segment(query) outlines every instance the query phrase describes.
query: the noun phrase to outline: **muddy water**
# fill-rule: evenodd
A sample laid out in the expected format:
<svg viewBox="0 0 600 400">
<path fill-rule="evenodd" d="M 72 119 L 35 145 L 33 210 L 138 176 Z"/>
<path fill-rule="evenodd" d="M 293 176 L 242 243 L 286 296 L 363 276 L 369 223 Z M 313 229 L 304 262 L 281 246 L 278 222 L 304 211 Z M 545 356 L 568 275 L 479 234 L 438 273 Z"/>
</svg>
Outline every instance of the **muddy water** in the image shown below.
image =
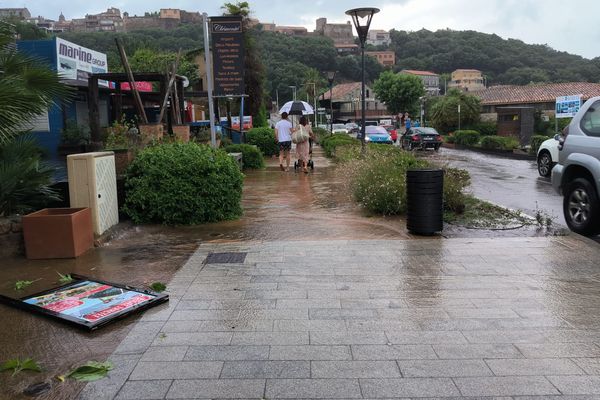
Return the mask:
<svg viewBox="0 0 600 400">
<path fill-rule="evenodd" d="M 194 251 L 200 242 L 327 239 L 404 239 L 410 236 L 406 233 L 404 220 L 397 218 L 367 217 L 350 201 L 344 190 L 344 170 L 331 165 L 316 148 L 315 157 L 315 170 L 309 174 L 279 171 L 277 160 L 268 160 L 267 169 L 246 173 L 243 198 L 244 216 L 238 220 L 192 227 L 141 226 L 122 229 L 120 234 L 104 246 L 92 250 L 75 260 L 41 260 L 31 261 L 21 258 L 0 261 L 0 292 L 8 296 L 20 297 L 59 285 L 57 272 L 72 273 L 140 286 L 144 286 L 156 281 L 166 282 Z M 21 399 L 32 398 L 22 393 L 37 383 L 46 383 L 38 399 L 73 399 L 84 385 L 70 381 L 59 383 L 55 377 L 88 360 L 105 360 L 115 349 L 139 317 L 128 318 L 91 333 L 85 332 L 5 306 L 0 304 L 0 362 L 14 358 L 35 358 L 43 368 L 43 373 L 22 372 L 14 377 L 5 372 L 0 374 L 0 399 Z M 14 291 L 14 283 L 18 280 L 38 280 L 23 292 Z"/>
</svg>

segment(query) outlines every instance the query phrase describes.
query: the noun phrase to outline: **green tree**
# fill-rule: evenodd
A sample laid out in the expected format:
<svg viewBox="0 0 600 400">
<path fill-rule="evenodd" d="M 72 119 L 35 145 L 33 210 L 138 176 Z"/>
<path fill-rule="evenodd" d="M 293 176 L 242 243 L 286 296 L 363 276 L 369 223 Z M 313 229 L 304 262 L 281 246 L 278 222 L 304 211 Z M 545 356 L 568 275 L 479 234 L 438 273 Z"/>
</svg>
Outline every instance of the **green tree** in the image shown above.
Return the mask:
<svg viewBox="0 0 600 400">
<path fill-rule="evenodd" d="M 481 109 L 480 101 L 477 97 L 460 91 L 455 89 L 449 89 L 447 95 L 436 100 L 430 109 L 433 126 L 442 133 L 448 133 L 457 129 L 459 124 L 459 115 L 458 110 L 459 104 L 461 109 L 460 116 L 460 125 L 463 126 L 473 125 L 479 121 Z"/>
<path fill-rule="evenodd" d="M 418 77 L 414 75 L 393 73 L 392 71 L 384 71 L 374 83 L 373 88 L 378 99 L 385 103 L 391 113 L 396 114 L 400 112 L 408 112 L 415 115 L 419 104 L 419 98 L 425 95 L 425 91 L 422 80 Z"/>
<path fill-rule="evenodd" d="M 0 142 L 6 142 L 17 136 L 26 124 L 36 116 L 45 112 L 58 101 L 67 99 L 71 92 L 68 87 L 62 84 L 57 73 L 46 66 L 39 63 L 37 59 L 18 51 L 13 44 L 16 33 L 12 25 L 0 21 Z"/>
<path fill-rule="evenodd" d="M 133 71 L 142 72 L 151 72 L 164 73 L 171 68 L 177 57 L 177 53 L 167 52 L 158 52 L 148 49 L 139 49 L 128 58 L 130 64 Z M 177 74 L 186 76 L 193 85 L 199 81 L 198 68 L 192 61 L 184 57 L 180 58 Z M 114 69 L 118 71 L 124 71 L 124 70 L 121 64 L 119 67 Z"/>
</svg>

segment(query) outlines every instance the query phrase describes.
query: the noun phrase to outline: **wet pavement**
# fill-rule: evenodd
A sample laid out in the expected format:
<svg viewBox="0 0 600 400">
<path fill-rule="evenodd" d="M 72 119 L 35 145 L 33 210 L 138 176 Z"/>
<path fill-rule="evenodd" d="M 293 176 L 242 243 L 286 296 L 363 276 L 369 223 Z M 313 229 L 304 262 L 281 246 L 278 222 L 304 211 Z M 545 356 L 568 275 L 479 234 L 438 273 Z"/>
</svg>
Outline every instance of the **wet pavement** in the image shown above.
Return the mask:
<svg viewBox="0 0 600 400">
<path fill-rule="evenodd" d="M 156 281 L 167 282 L 171 301 L 135 318 L 129 318 L 90 334 L 0 305 L 0 359 L 35 357 L 45 369 L 43 373 L 0 374 L 0 398 L 17 399 L 31 398 L 21 394 L 31 383 L 51 382 L 52 388 L 38 399 L 286 398 L 368 398 L 470 396 L 510 396 L 514 394 L 600 393 L 600 319 L 596 310 L 600 297 L 597 290 L 599 246 L 576 237 L 546 238 L 488 238 L 454 239 L 413 237 L 406 232 L 403 218 L 366 217 L 344 194 L 344 169 L 333 167 L 317 151 L 314 172 L 308 175 L 278 171 L 276 160 L 270 160 L 267 169 L 246 174 L 243 201 L 245 213 L 241 220 L 193 227 L 145 226 L 125 229 L 109 243 L 75 260 L 28 261 L 20 259 L 4 260 L 0 269 L 1 293 L 15 296 L 14 280 L 43 278 L 20 296 L 56 285 L 58 270 L 141 286 Z M 83 384 L 60 383 L 52 378 L 89 359 L 105 360 L 109 355 L 115 366 L 109 377 L 87 386 L 79 397 Z M 243 264 L 204 264 L 207 254 L 218 252 L 247 253 Z"/>
<path fill-rule="evenodd" d="M 535 160 L 521 160 L 464 150 L 441 148 L 437 158 L 454 166 L 469 171 L 472 183 L 470 189 L 475 196 L 502 206 L 521 211 L 533 217 L 540 211 L 552 217 L 555 223 L 566 226 L 562 210 L 562 196 L 558 195 L 553 189 L 549 178 L 539 177 Z"/>
</svg>

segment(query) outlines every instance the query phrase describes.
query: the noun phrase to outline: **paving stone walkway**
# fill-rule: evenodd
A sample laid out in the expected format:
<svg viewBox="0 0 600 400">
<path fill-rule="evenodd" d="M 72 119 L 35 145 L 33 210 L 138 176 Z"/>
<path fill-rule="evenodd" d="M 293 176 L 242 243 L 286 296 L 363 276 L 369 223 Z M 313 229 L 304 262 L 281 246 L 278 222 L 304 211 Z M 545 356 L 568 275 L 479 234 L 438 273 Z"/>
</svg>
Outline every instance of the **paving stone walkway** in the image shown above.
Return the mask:
<svg viewBox="0 0 600 400">
<path fill-rule="evenodd" d="M 600 395 L 600 245 L 574 237 L 545 238 L 457 239 L 338 241 L 300 241 L 215 244 L 203 244 L 169 283 L 170 303 L 145 313 L 111 358 L 115 366 L 109 378 L 87 385 L 80 399 L 154 399 L 241 398 L 268 399 L 307 398 L 400 398 L 553 396 Z M 209 253 L 247 253 L 243 262 L 230 264 L 204 263 Z"/>
</svg>

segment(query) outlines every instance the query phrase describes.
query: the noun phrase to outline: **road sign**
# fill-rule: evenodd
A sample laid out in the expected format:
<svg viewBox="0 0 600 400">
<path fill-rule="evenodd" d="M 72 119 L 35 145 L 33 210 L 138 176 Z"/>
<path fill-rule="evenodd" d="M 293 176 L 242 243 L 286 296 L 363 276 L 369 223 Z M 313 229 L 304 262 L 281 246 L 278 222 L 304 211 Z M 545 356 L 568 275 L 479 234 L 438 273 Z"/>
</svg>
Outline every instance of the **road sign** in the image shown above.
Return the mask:
<svg viewBox="0 0 600 400">
<path fill-rule="evenodd" d="M 574 117 L 579 110 L 581 106 L 581 99 L 582 95 L 577 95 L 573 96 L 562 96 L 556 98 L 556 118 L 569 118 Z"/>
</svg>

